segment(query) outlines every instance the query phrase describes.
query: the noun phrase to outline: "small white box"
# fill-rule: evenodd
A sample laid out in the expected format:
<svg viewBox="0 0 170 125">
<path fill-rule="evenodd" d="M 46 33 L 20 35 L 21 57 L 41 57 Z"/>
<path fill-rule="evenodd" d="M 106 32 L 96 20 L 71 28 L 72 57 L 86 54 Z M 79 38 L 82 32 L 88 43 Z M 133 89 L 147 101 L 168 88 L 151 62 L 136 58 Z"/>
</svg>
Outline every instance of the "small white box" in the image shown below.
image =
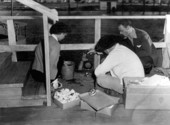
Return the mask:
<svg viewBox="0 0 170 125">
<path fill-rule="evenodd" d="M 54 98 L 54 103 L 58 106 L 63 109 L 68 109 L 76 106 L 80 104 L 80 99 L 76 100 L 66 103 L 61 103 L 59 100 L 55 99 Z"/>
</svg>

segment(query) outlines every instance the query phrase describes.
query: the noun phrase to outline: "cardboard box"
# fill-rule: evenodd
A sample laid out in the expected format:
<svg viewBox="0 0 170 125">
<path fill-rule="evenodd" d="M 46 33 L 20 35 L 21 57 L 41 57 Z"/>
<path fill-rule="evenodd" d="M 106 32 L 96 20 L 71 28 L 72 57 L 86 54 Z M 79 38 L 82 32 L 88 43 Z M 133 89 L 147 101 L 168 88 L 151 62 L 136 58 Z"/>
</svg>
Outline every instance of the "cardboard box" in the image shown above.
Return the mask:
<svg viewBox="0 0 170 125">
<path fill-rule="evenodd" d="M 80 105 L 80 99 L 76 100 L 66 103 L 61 103 L 59 100 L 55 99 L 54 98 L 54 103 L 62 109 L 65 109 L 63 110 L 68 109 L 74 107 L 78 105 Z"/>
<path fill-rule="evenodd" d="M 98 90 L 96 90 L 96 94 L 94 96 L 90 96 L 89 93 L 84 93 L 80 95 L 81 103 L 81 109 L 85 109 L 91 111 L 93 111 L 100 114 L 104 114 L 110 116 L 112 115 L 113 110 L 117 107 L 119 99 L 119 98 L 111 96 L 108 95 Z"/>
<path fill-rule="evenodd" d="M 124 90 L 125 104 L 125 108 L 128 109 L 170 109 L 170 86 L 153 86 L 139 85 L 131 84 L 131 81 L 138 80 L 140 80 L 144 78 L 134 77 L 127 77 L 125 78 L 124 79 Z"/>
<path fill-rule="evenodd" d="M 86 110 L 95 112 L 99 114 L 104 114 L 105 115 L 112 116 L 113 111 L 116 109 L 117 105 L 118 104 L 116 104 L 109 106 L 97 111 L 98 110 L 96 110 L 85 102 L 81 100 L 81 104 L 80 102 L 81 109 L 85 109 Z"/>
</svg>

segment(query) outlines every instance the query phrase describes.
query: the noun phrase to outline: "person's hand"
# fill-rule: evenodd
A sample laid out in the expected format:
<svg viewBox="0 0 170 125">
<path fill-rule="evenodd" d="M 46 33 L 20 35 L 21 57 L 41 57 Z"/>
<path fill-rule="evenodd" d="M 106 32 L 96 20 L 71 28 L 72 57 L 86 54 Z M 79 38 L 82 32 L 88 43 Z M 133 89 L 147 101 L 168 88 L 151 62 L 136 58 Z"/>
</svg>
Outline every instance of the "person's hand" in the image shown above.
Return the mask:
<svg viewBox="0 0 170 125">
<path fill-rule="evenodd" d="M 88 60 L 85 53 L 83 53 L 82 60 L 80 61 L 84 61 L 82 62 L 88 61 Z"/>
<path fill-rule="evenodd" d="M 162 38 L 162 39 L 157 42 L 164 42 L 164 38 Z"/>
<path fill-rule="evenodd" d="M 91 55 L 96 53 L 96 51 L 92 48 L 88 50 L 90 51 L 87 52 L 87 54 L 90 54 Z"/>
<path fill-rule="evenodd" d="M 104 53 L 100 52 L 96 52 L 93 48 L 91 49 L 86 53 L 91 55 L 94 54 L 100 55 Z"/>
</svg>

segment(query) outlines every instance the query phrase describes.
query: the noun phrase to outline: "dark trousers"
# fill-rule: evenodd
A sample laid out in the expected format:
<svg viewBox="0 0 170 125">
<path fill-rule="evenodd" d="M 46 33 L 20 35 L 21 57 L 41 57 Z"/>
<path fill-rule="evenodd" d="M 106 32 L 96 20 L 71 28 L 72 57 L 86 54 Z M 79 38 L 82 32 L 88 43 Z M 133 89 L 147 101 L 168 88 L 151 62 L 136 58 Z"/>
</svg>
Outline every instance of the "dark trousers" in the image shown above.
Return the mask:
<svg viewBox="0 0 170 125">
<path fill-rule="evenodd" d="M 39 71 L 35 70 L 31 70 L 31 75 L 35 81 L 40 82 L 41 82 L 45 83 L 46 81 L 45 73 L 43 73 Z M 60 57 L 57 65 L 58 71 L 57 75 L 56 75 L 55 79 L 59 77 L 61 76 L 62 64 L 63 66 L 64 61 L 62 57 Z M 51 83 L 52 82 L 54 79 L 51 79 Z"/>
</svg>

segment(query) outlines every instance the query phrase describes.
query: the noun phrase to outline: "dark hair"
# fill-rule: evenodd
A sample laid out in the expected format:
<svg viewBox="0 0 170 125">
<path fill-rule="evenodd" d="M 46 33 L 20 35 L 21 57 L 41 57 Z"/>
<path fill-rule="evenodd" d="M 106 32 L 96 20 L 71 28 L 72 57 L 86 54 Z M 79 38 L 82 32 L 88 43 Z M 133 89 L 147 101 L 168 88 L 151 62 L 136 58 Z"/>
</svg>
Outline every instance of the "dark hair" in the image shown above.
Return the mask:
<svg viewBox="0 0 170 125">
<path fill-rule="evenodd" d="M 99 41 L 98 42 L 95 47 L 95 51 L 99 52 L 103 52 L 107 49 L 111 48 L 113 46 L 118 43 L 121 44 L 122 44 L 123 38 L 122 36 L 118 35 L 106 35 L 102 37 L 101 37 Z"/>
<path fill-rule="evenodd" d="M 70 32 L 70 30 L 68 26 L 62 22 L 57 21 L 55 24 L 54 23 L 50 29 L 50 34 L 55 34 L 66 33 Z"/>
<path fill-rule="evenodd" d="M 132 21 L 127 19 L 125 19 L 120 21 L 119 21 L 118 25 L 122 25 L 126 27 L 128 26 L 132 26 Z"/>
</svg>

